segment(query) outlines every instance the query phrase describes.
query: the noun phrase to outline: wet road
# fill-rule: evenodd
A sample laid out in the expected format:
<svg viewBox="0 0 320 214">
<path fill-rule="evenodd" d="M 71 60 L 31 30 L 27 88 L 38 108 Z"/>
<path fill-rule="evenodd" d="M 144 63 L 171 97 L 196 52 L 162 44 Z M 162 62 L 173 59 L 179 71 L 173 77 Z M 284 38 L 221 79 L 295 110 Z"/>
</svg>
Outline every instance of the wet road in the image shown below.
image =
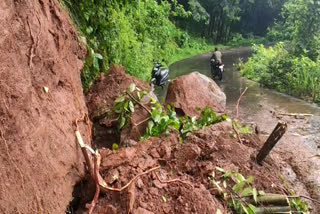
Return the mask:
<svg viewBox="0 0 320 214">
<path fill-rule="evenodd" d="M 267 137 L 280 119 L 288 123 L 288 130 L 284 137 L 279 143 L 274 152 L 288 155 L 289 153 L 293 156 L 292 166 L 295 170 L 292 174 L 300 174 L 300 177 L 296 175 L 289 177 L 290 182 L 299 182 L 302 180 L 302 188 L 310 190 L 313 197 L 320 199 L 320 158 L 314 156 L 320 153 L 320 110 L 319 106 L 277 92 L 260 87 L 258 83 L 246 79 L 241 76 L 234 65 L 240 57 L 245 61 L 251 54 L 251 48 L 240 48 L 223 51 L 223 61 L 225 65 L 225 71 L 221 82 L 217 80 L 217 83 L 225 93 L 227 98 L 227 111 L 231 116 L 234 111 L 238 99 L 243 90 L 248 87 L 247 93 L 242 97 L 240 108 L 240 118 L 244 121 L 256 123 L 264 133 L 263 134 Z M 211 54 L 204 54 L 177 62 L 170 66 L 170 79 L 195 71 L 211 77 L 209 63 Z M 305 113 L 315 115 L 311 117 L 296 118 L 291 116 L 280 116 L 279 113 Z M 158 96 L 163 99 L 165 97 L 167 88 L 155 90 Z"/>
</svg>

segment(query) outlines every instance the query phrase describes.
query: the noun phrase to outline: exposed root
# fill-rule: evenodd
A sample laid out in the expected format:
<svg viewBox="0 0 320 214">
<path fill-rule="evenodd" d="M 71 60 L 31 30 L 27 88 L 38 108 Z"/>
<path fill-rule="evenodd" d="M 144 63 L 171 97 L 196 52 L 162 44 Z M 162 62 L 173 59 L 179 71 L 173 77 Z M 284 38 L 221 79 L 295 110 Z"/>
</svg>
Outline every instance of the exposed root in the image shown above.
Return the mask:
<svg viewBox="0 0 320 214">
<path fill-rule="evenodd" d="M 95 206 L 98 202 L 99 197 L 100 193 L 100 188 L 98 174 L 99 174 L 99 170 L 101 162 L 101 157 L 97 150 L 96 150 L 94 158 L 94 178 L 96 185 L 96 189 L 94 197 L 90 205 L 89 212 L 87 213 L 91 214 L 93 211 Z"/>
<path fill-rule="evenodd" d="M 9 148 L 6 140 L 4 137 L 3 132 L 0 128 L 0 133 L 2 140 L 4 143 L 6 150 L 6 151 L 10 164 L 13 165 L 17 172 L 18 172 L 22 182 L 22 189 L 25 190 L 24 183 L 24 176 L 23 176 L 21 171 L 18 167 L 14 162 L 12 157 L 11 156 L 9 152 Z"/>
<path fill-rule="evenodd" d="M 105 192 L 109 191 L 113 191 L 120 192 L 124 190 L 130 186 L 137 178 L 144 175 L 156 170 L 160 169 L 160 166 L 157 166 L 148 170 L 137 175 L 128 182 L 127 184 L 120 188 L 117 188 L 109 187 L 105 181 L 100 174 L 99 169 L 101 161 L 101 157 L 97 149 L 95 152 L 89 145 L 85 144 L 83 140 L 80 132 L 78 129 L 78 122 L 84 120 L 88 117 L 87 116 L 86 114 L 82 114 L 81 118 L 74 121 L 76 128 L 76 129 L 75 133 L 77 138 L 78 143 L 80 146 L 82 150 L 84 156 L 91 176 L 94 180 L 96 184 L 96 191 L 93 199 L 91 204 L 90 205 L 89 210 L 89 214 L 91 214 L 92 213 L 95 206 L 97 204 L 100 192 L 101 191 Z M 91 154 L 94 158 L 94 163 L 92 163 L 92 159 Z M 87 152 L 90 151 L 91 155 Z"/>
<path fill-rule="evenodd" d="M 169 183 L 178 182 L 188 185 L 193 188 L 193 186 L 189 183 L 185 181 L 183 181 L 180 179 L 174 179 L 165 181 L 161 180 L 158 174 L 156 172 L 155 174 L 158 180 L 162 183 Z"/>
</svg>

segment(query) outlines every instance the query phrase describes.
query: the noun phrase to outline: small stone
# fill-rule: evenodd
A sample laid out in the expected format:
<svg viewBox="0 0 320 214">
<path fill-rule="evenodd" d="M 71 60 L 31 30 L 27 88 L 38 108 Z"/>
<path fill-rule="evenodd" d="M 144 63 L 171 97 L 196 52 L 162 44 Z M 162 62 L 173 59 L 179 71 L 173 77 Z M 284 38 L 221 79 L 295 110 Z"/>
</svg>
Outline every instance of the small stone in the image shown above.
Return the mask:
<svg viewBox="0 0 320 214">
<path fill-rule="evenodd" d="M 48 94 L 49 88 L 48 87 L 43 87 L 43 88 L 46 94 L 47 92 Z"/>
<path fill-rule="evenodd" d="M 143 180 L 142 182 L 141 178 L 138 178 L 136 182 L 136 186 L 140 189 L 142 189 L 144 185 Z"/>
<path fill-rule="evenodd" d="M 109 184 L 112 184 L 113 183 L 117 180 L 119 179 L 119 171 L 117 169 L 114 169 L 110 170 L 106 178 L 105 177 L 105 181 Z"/>
<path fill-rule="evenodd" d="M 160 158 L 160 157 L 159 153 L 158 153 L 156 148 L 152 149 L 150 153 L 151 157 L 156 158 Z"/>
</svg>

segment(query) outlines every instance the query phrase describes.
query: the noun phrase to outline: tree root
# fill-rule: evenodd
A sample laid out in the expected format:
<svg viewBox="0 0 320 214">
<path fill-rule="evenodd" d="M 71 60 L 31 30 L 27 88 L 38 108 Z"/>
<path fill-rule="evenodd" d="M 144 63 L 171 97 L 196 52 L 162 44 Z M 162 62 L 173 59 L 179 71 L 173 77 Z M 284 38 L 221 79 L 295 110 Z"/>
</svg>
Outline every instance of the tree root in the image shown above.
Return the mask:
<svg viewBox="0 0 320 214">
<path fill-rule="evenodd" d="M 127 184 L 120 188 L 117 188 L 109 187 L 105 181 L 100 174 L 99 170 L 101 161 L 101 157 L 97 149 L 95 152 L 89 145 L 85 144 L 83 140 L 80 132 L 78 129 L 78 122 L 82 120 L 86 120 L 84 119 L 88 117 L 86 115 L 82 115 L 82 117 L 74 122 L 76 127 L 75 133 L 76 135 L 77 141 L 81 148 L 87 164 L 89 172 L 91 176 L 94 180 L 96 184 L 96 191 L 93 199 L 90 205 L 89 206 L 89 213 L 91 214 L 92 213 L 94 208 L 98 201 L 100 191 L 104 192 L 111 191 L 121 192 L 122 191 L 129 187 L 137 178 L 144 175 L 156 170 L 160 169 L 160 166 L 157 166 L 150 169 L 144 172 L 140 173 L 131 179 Z M 92 155 L 94 160 L 92 163 Z M 91 155 L 89 153 L 90 151 Z"/>
<path fill-rule="evenodd" d="M 158 174 L 156 172 L 155 174 L 158 180 L 162 183 L 167 183 L 180 182 L 180 183 L 188 185 L 193 188 L 193 185 L 187 182 L 180 179 L 174 179 L 165 181 L 161 180 Z"/>
</svg>

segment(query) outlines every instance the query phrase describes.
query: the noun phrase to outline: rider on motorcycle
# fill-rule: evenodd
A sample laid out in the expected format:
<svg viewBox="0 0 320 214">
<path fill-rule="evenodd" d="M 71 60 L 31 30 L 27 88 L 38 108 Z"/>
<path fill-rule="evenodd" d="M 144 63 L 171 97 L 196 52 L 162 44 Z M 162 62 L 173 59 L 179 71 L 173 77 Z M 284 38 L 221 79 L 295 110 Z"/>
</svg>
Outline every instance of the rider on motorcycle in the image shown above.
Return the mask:
<svg viewBox="0 0 320 214">
<path fill-rule="evenodd" d="M 210 59 L 214 59 L 216 64 L 222 65 L 222 53 L 217 49 L 219 48 L 215 48 L 215 50 L 213 54 Z"/>
</svg>

